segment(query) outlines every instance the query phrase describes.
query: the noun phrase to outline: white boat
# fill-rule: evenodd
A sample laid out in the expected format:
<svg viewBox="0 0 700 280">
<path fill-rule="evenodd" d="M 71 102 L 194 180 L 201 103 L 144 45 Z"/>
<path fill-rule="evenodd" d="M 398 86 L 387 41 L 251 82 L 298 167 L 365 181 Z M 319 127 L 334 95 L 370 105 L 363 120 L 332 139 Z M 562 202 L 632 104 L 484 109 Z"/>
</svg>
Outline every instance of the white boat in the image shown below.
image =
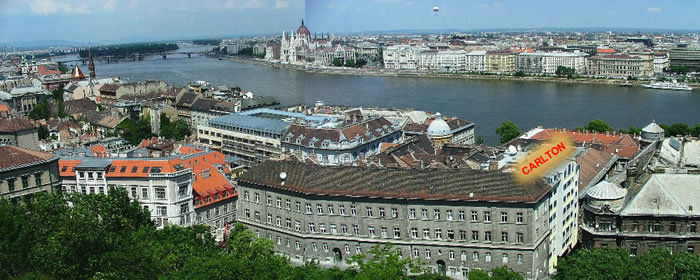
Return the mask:
<svg viewBox="0 0 700 280">
<path fill-rule="evenodd" d="M 653 82 L 649 84 L 645 85 L 642 87 L 655 89 L 672 90 L 684 90 L 689 91 L 693 89 L 685 83 L 679 83 L 675 80 L 671 81 L 673 82 Z"/>
</svg>

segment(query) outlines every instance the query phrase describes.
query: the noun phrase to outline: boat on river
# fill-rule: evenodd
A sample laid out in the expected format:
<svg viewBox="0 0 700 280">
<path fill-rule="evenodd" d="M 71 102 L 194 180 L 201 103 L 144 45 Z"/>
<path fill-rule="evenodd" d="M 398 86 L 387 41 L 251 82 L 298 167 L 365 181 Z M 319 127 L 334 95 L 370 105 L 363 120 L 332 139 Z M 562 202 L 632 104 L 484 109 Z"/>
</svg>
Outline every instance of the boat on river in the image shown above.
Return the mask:
<svg viewBox="0 0 700 280">
<path fill-rule="evenodd" d="M 682 90 L 689 91 L 693 89 L 685 83 L 679 83 L 675 80 L 671 81 L 673 82 L 653 82 L 649 84 L 643 85 L 644 88 L 658 89 L 667 90 Z"/>
</svg>

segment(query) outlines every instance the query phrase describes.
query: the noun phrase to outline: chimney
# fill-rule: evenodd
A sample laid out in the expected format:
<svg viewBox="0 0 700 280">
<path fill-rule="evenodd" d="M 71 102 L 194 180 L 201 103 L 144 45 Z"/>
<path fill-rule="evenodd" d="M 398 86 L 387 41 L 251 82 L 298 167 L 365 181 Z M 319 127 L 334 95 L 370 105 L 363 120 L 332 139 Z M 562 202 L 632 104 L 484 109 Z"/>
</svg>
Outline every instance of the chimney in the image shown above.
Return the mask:
<svg viewBox="0 0 700 280">
<path fill-rule="evenodd" d="M 489 164 L 489 171 L 497 171 L 498 169 L 498 162 L 496 161 L 490 161 Z"/>
</svg>

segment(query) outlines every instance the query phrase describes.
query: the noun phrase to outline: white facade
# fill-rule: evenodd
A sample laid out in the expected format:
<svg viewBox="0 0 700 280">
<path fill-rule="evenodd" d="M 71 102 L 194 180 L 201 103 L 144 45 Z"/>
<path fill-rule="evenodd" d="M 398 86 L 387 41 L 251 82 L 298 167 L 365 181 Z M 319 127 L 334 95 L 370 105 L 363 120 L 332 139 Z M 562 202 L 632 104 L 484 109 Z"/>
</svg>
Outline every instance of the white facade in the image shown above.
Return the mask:
<svg viewBox="0 0 700 280">
<path fill-rule="evenodd" d="M 670 67 L 670 63 L 669 54 L 667 53 L 663 53 L 659 54 L 655 54 L 654 56 L 653 63 L 653 73 L 661 73 L 665 70 L 663 69 L 667 69 Z"/>
<path fill-rule="evenodd" d="M 553 186 L 549 203 L 549 227 L 550 231 L 549 240 L 550 245 L 549 264 L 549 272 L 554 274 L 557 263 L 557 258 L 562 256 L 568 251 L 572 250 L 577 242 L 578 234 L 578 191 L 580 168 L 578 164 L 575 160 L 575 155 L 572 155 L 563 162 L 560 167 L 543 178 Z"/>
<path fill-rule="evenodd" d="M 527 73 L 548 74 L 555 74 L 557 67 L 563 66 L 575 69 L 578 74 L 586 74 L 586 53 L 576 52 L 572 53 L 550 52 L 536 52 L 534 53 L 521 53 L 516 56 L 516 71 L 523 71 Z"/>
<path fill-rule="evenodd" d="M 387 47 L 383 51 L 383 56 L 384 64 L 386 69 L 400 69 L 413 70 L 417 69 L 418 59 L 418 54 L 423 51 L 428 49 L 423 47 L 418 47 L 406 45 L 395 45 Z"/>
</svg>

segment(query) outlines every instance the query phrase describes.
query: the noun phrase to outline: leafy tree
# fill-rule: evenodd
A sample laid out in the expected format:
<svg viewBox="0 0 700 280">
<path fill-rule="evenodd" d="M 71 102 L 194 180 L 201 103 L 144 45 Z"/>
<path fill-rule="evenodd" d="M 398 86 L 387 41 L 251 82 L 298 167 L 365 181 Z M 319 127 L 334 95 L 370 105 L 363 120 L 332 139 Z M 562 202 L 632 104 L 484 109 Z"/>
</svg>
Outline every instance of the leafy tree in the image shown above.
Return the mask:
<svg viewBox="0 0 700 280">
<path fill-rule="evenodd" d="M 611 126 L 607 123 L 605 121 L 598 119 L 597 119 L 590 121 L 585 127 L 586 131 L 587 130 L 598 132 L 604 132 L 611 131 L 613 130 Z"/>
<path fill-rule="evenodd" d="M 343 64 L 344 64 L 342 59 L 338 58 L 333 58 L 332 63 L 332 65 L 338 67 L 343 66 Z"/>
<path fill-rule="evenodd" d="M 117 130 L 120 132 L 120 136 L 124 139 L 128 141 L 133 145 L 138 145 L 142 140 L 150 138 L 154 136 L 151 131 L 150 120 L 150 116 L 147 115 L 139 119 L 136 123 L 129 119 L 127 119 L 121 123 L 117 126 Z"/>
<path fill-rule="evenodd" d="M 488 273 L 480 269 L 472 269 L 468 274 L 468 279 L 473 280 L 490 280 L 491 278 L 488 274 Z"/>
<path fill-rule="evenodd" d="M 41 101 L 36 105 L 34 107 L 30 112 L 28 116 L 32 119 L 36 120 L 45 119 L 49 119 L 50 115 L 50 111 L 48 102 L 46 98 L 47 97 L 42 97 Z"/>
<path fill-rule="evenodd" d="M 350 259 L 350 263 L 356 263 L 358 268 L 358 274 L 353 278 L 358 280 L 365 279 L 369 280 L 376 279 L 401 279 L 406 278 L 409 273 L 413 274 L 423 272 L 419 264 L 414 259 L 408 258 L 401 258 L 399 254 L 391 243 L 383 246 L 378 245 L 373 247 L 368 251 L 368 255 L 364 254 L 359 254 L 355 255 Z"/>
<path fill-rule="evenodd" d="M 700 137 L 700 123 L 697 123 L 693 128 L 691 132 L 691 135 L 695 137 Z"/>
<path fill-rule="evenodd" d="M 687 66 L 681 65 L 675 65 L 670 67 L 670 71 L 673 73 L 684 75 L 691 71 L 690 70 Z"/>
<path fill-rule="evenodd" d="M 478 136 L 475 142 L 476 145 L 480 145 L 483 144 L 484 140 L 485 139 L 481 136 Z"/>
<path fill-rule="evenodd" d="M 48 138 L 49 136 L 49 132 L 47 128 L 42 124 L 41 123 L 37 129 L 38 137 L 40 140 L 44 140 Z"/>
<path fill-rule="evenodd" d="M 558 261 L 557 268 L 557 273 L 554 277 L 555 280 L 601 279 L 618 280 L 628 279 L 628 272 L 629 256 L 626 250 L 618 248 L 599 248 L 601 249 L 584 250 L 580 250 L 568 257 Z"/>
<path fill-rule="evenodd" d="M 70 68 L 69 70 L 64 64 L 63 66 L 62 64 L 58 66 L 58 70 L 63 74 L 70 72 Z"/>
<path fill-rule="evenodd" d="M 526 75 L 527 74 L 523 71 L 518 71 L 514 73 L 514 76 L 517 77 L 525 77 Z"/>
<path fill-rule="evenodd" d="M 490 279 L 497 280 L 524 280 L 524 277 L 519 273 L 514 271 L 510 268 L 506 266 L 500 266 L 502 267 L 497 267 L 491 270 L 492 275 Z"/>
<path fill-rule="evenodd" d="M 665 134 L 669 136 L 674 136 L 679 135 L 683 136 L 687 135 L 691 135 L 694 130 L 695 129 L 691 129 L 689 125 L 684 123 L 675 123 L 669 126 L 667 125 L 661 125 L 661 127 L 665 130 Z"/>
<path fill-rule="evenodd" d="M 498 128 L 497 127 L 496 133 L 501 136 L 500 140 L 501 144 L 506 143 L 515 138 L 521 135 L 521 131 L 518 128 L 512 121 L 508 121 L 508 122 L 501 123 L 503 124 Z"/>
<path fill-rule="evenodd" d="M 555 69 L 555 74 L 558 76 L 563 77 L 565 76 L 570 79 L 576 78 L 577 76 L 576 70 L 574 68 L 563 66 L 558 66 L 556 70 Z"/>
<path fill-rule="evenodd" d="M 161 114 L 160 119 L 160 136 L 169 139 L 174 139 L 179 141 L 183 139 L 191 134 L 190 130 L 187 124 L 184 120 L 176 120 L 175 122 L 171 122 L 169 118 L 165 114 Z"/>
<path fill-rule="evenodd" d="M 634 126 L 630 126 L 630 128 L 628 130 L 622 129 L 619 130 L 620 133 L 629 134 L 640 134 L 642 131 L 642 129 Z"/>
</svg>

